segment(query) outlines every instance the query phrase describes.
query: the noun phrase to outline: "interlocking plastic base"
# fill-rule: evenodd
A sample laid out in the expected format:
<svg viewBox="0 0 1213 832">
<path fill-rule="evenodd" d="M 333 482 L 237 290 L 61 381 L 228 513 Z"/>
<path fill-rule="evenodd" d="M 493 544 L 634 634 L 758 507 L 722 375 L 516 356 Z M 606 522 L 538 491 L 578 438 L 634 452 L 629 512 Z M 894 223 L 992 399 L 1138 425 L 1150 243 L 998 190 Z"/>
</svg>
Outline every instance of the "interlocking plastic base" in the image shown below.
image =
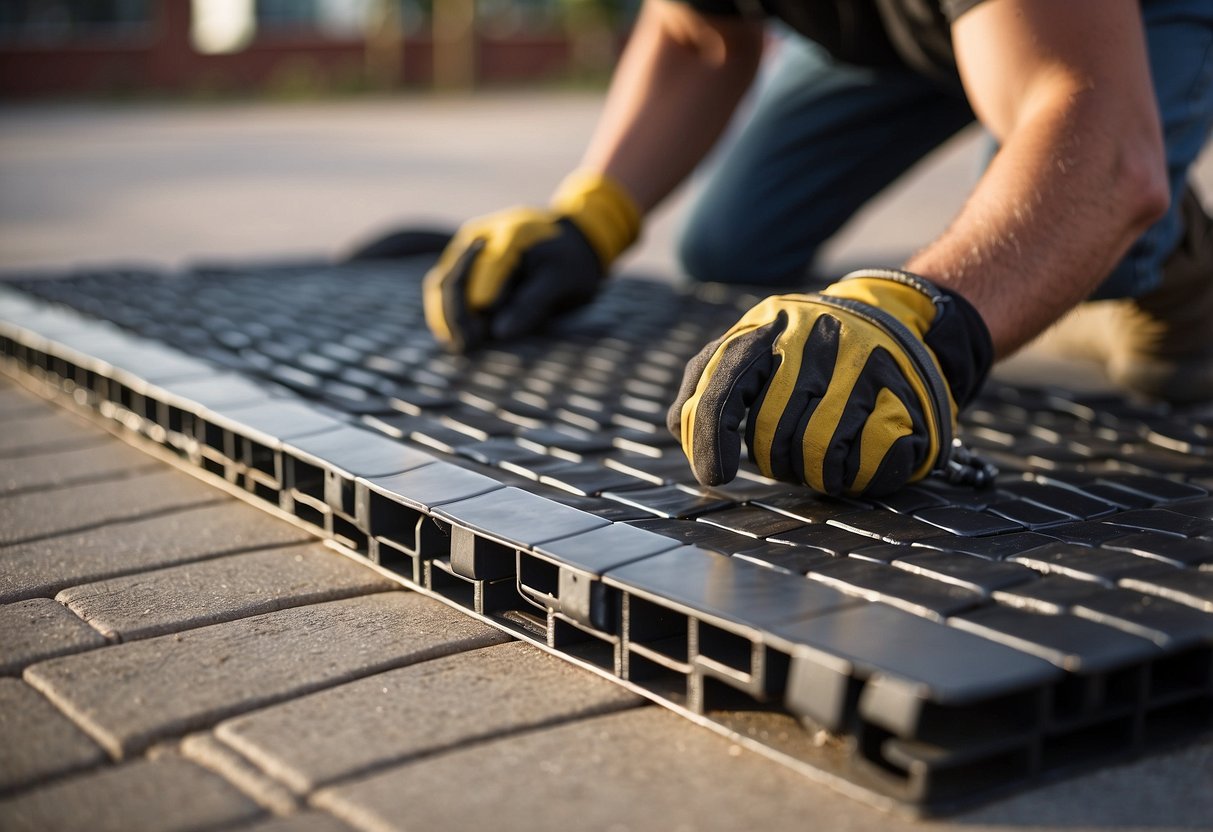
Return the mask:
<svg viewBox="0 0 1213 832">
<path fill-rule="evenodd" d="M 424 259 L 391 264 L 215 267 L 174 274 L 114 270 L 10 281 L 0 292 L 0 361 L 7 372 L 200 475 L 327 538 L 402 582 L 630 687 L 744 744 L 871 803 L 918 813 L 946 811 L 1024 784 L 1199 736 L 1213 728 L 1213 431 L 1209 419 L 1122 400 L 992 384 L 962 419 L 962 439 L 1003 469 L 994 487 L 976 490 L 929 480 L 872 501 L 826 499 L 744 469 L 737 481 L 718 489 L 697 486 L 663 420 L 687 360 L 758 298 L 715 286 L 687 292 L 644 280 L 616 279 L 598 300 L 542 335 L 463 357 L 442 354 L 425 330 L 418 298 Z"/>
</svg>

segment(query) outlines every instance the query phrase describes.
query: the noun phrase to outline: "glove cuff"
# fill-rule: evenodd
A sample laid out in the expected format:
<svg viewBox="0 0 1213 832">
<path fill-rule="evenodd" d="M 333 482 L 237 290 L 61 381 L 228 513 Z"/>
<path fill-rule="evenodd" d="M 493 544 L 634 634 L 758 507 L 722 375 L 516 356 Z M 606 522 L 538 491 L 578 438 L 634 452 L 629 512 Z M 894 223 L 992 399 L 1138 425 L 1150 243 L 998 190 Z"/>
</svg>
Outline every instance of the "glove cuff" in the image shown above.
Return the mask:
<svg viewBox="0 0 1213 832">
<path fill-rule="evenodd" d="M 934 307 L 934 318 L 925 324 L 921 337 L 937 359 L 957 408 L 963 408 L 978 394 L 993 364 L 994 349 L 988 329 L 977 310 L 960 294 L 914 273 L 896 269 L 868 269 L 850 273 L 841 280 L 875 279 L 892 281 L 912 288 L 931 301 Z"/>
<path fill-rule="evenodd" d="M 551 207 L 571 221 L 588 240 L 604 267 L 608 266 L 638 238 L 642 222 L 641 210 L 635 201 L 619 183 L 604 174 L 588 171 L 575 171 L 563 181 L 552 198 Z"/>
</svg>

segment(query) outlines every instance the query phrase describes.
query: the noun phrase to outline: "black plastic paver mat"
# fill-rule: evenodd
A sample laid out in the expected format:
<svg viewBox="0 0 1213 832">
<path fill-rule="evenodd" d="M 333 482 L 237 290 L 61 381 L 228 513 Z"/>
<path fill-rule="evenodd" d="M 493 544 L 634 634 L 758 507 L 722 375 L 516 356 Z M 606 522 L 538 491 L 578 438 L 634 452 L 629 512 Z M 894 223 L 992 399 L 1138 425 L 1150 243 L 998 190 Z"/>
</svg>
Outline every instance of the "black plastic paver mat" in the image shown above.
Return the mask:
<svg viewBox="0 0 1213 832">
<path fill-rule="evenodd" d="M 977 490 L 932 479 L 875 500 L 827 499 L 747 469 L 723 488 L 698 487 L 663 421 L 687 360 L 758 298 L 710 286 L 690 292 L 643 280 L 614 280 L 596 302 L 539 336 L 462 357 L 442 353 L 425 329 L 419 302 L 424 259 L 381 264 L 206 268 L 174 274 L 114 270 L 10 282 L 0 293 L 0 355 L 6 368 L 94 413 L 133 440 L 162 447 L 202 473 L 360 554 L 408 584 L 595 670 L 805 772 L 880 804 L 938 811 L 1033 780 L 1199 736 L 1213 727 L 1213 428 L 1209 414 L 992 383 L 962 418 L 962 441 L 1002 470 L 993 486 Z"/>
</svg>

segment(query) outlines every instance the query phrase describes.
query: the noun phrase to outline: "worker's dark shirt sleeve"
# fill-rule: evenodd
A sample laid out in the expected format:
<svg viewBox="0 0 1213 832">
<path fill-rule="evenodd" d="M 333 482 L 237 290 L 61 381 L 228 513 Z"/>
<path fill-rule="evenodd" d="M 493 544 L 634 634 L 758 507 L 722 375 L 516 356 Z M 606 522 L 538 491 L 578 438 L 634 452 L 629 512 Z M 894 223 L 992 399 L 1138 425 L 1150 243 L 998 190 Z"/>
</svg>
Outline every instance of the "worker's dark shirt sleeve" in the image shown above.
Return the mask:
<svg viewBox="0 0 1213 832">
<path fill-rule="evenodd" d="M 949 21 L 953 22 L 963 14 L 984 1 L 982 0 L 943 0 L 940 4 L 943 12 Z"/>
<path fill-rule="evenodd" d="M 743 13 L 736 0 L 681 0 L 679 1 L 702 13 L 707 14 L 729 16 L 739 16 Z"/>
</svg>

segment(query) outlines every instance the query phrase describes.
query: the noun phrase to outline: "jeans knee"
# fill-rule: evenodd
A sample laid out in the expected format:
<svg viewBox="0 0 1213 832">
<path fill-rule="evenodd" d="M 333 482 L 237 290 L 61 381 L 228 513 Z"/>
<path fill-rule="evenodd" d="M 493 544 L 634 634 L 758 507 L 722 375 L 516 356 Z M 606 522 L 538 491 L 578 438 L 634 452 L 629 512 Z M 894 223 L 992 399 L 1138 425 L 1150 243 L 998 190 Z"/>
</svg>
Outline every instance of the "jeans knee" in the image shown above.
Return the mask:
<svg viewBox="0 0 1213 832">
<path fill-rule="evenodd" d="M 729 235 L 717 233 L 707 228 L 705 222 L 690 222 L 682 231 L 677 247 L 677 258 L 684 273 L 694 282 L 714 282 L 735 283 L 740 273 L 737 267 L 735 246 Z"/>
<path fill-rule="evenodd" d="M 706 220 L 700 214 L 684 227 L 677 245 L 677 257 L 683 272 L 693 281 L 769 287 L 796 287 L 805 284 L 813 252 L 791 251 L 781 253 L 773 238 L 773 230 L 748 234 L 736 224 Z"/>
</svg>

